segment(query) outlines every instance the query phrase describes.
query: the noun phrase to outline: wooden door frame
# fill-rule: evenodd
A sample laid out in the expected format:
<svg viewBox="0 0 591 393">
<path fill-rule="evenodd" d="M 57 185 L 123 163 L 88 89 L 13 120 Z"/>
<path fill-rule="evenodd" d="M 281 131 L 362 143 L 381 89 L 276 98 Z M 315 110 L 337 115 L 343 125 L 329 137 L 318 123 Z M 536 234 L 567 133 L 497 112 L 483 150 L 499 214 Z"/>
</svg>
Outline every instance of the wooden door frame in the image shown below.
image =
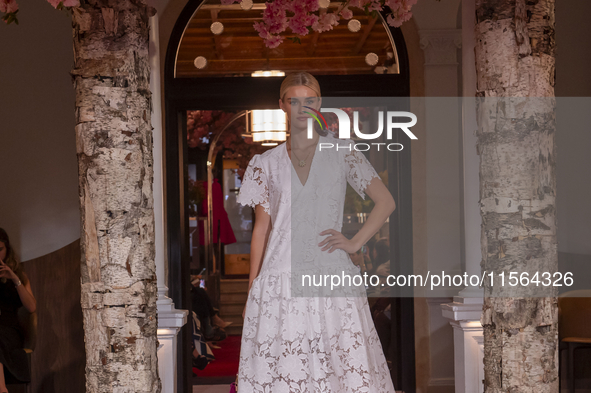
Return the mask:
<svg viewBox="0 0 591 393">
<path fill-rule="evenodd" d="M 276 105 L 282 78 L 222 77 L 196 78 L 174 78 L 176 55 L 186 26 L 203 0 L 189 0 L 176 22 L 167 47 L 164 70 L 165 116 L 165 156 L 166 222 L 169 294 L 178 309 L 191 309 L 189 266 L 189 222 L 185 204 L 187 200 L 187 170 L 186 111 L 195 109 L 239 111 L 245 109 L 268 109 L 269 104 Z M 398 55 L 400 74 L 324 75 L 316 76 L 322 88 L 323 95 L 329 97 L 410 97 L 409 61 L 404 38 L 400 29 L 389 27 Z M 391 261 L 412 261 L 412 213 L 411 158 L 410 149 L 405 149 L 388 162 L 389 186 L 398 206 L 390 218 Z M 392 307 L 392 336 L 395 355 L 394 385 L 397 389 L 409 393 L 415 392 L 414 304 L 412 296 L 393 298 Z M 180 331 L 177 342 L 177 392 L 192 393 L 191 334 L 192 323 L 188 322 Z M 412 274 L 412 265 L 396 266 L 392 270 L 392 274 Z"/>
</svg>

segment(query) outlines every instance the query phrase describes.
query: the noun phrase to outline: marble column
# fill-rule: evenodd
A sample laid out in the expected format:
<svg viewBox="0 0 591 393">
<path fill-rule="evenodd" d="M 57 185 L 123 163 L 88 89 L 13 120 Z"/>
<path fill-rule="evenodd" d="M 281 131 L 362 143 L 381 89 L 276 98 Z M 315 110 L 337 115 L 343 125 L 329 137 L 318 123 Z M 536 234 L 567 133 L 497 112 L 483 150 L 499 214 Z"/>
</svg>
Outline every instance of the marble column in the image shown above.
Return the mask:
<svg viewBox="0 0 591 393">
<path fill-rule="evenodd" d="M 162 106 L 161 99 L 159 37 L 158 24 L 158 13 L 150 18 L 150 36 L 149 51 L 151 71 L 150 80 L 150 87 L 152 94 L 152 109 L 154 176 L 153 190 L 154 197 L 156 269 L 158 290 L 157 310 L 158 314 L 158 340 L 160 344 L 158 351 L 159 374 L 162 382 L 162 393 L 176 393 L 176 384 L 177 335 L 180 329 L 187 321 L 188 310 L 177 310 L 172 300 L 168 297 L 167 276 L 167 267 L 165 259 L 164 224 L 164 208 L 163 167 L 163 151 Z"/>
<path fill-rule="evenodd" d="M 474 50 L 475 0 L 462 0 L 462 7 L 462 88 L 463 174 L 465 257 L 466 264 L 465 271 L 470 275 L 481 276 L 481 250 L 480 246 L 481 218 L 479 204 L 479 169 L 480 159 L 476 151 L 476 139 L 475 132 L 477 127 L 475 101 L 476 77 Z M 452 303 L 442 304 L 442 315 L 449 319 L 454 331 L 455 393 L 464 393 L 483 392 L 483 333 L 480 321 L 483 303 L 483 289 L 478 287 L 468 286 L 459 292 Z"/>
<path fill-rule="evenodd" d="M 461 154 L 462 122 L 458 97 L 461 93 L 460 88 L 460 77 L 458 56 L 462 45 L 462 33 L 460 29 L 423 29 L 419 30 L 421 48 L 424 52 L 425 97 L 426 151 L 427 169 L 426 173 L 427 193 L 428 246 L 427 250 L 429 271 L 438 273 L 461 274 L 462 267 L 461 192 L 462 188 L 460 176 L 462 158 Z M 428 383 L 428 391 L 448 392 L 454 390 L 456 374 L 452 360 L 454 329 L 449 325 L 449 321 L 442 313 L 442 305 L 453 301 L 453 296 L 457 295 L 457 287 L 450 285 L 438 287 L 430 291 L 426 300 L 429 311 L 429 319 L 430 377 Z"/>
</svg>

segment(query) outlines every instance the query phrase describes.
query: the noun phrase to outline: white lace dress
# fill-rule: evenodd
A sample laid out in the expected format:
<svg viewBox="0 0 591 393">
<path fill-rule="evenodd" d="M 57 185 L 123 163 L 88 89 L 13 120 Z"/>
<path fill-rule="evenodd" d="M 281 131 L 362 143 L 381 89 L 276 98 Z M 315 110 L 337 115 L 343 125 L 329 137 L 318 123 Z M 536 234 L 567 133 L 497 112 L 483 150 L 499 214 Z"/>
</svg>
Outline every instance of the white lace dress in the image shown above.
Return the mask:
<svg viewBox="0 0 591 393">
<path fill-rule="evenodd" d="M 260 203 L 271 216 L 272 226 L 259 275 L 254 280 L 247 300 L 241 346 L 238 380 L 238 393 L 391 393 L 395 392 L 382 348 L 371 317 L 366 295 L 337 297 L 325 296 L 292 296 L 292 266 L 302 267 L 322 265 L 338 267 L 351 273 L 358 272 L 345 251 L 338 249 L 330 253 L 317 246 L 328 235 L 319 235 L 323 230 L 331 228 L 341 231 L 347 182 L 365 199 L 364 190 L 377 173 L 361 152 L 336 149 L 336 144 L 349 146 L 352 141 L 321 136 L 319 143 L 332 143 L 334 148 L 315 150 L 306 184 L 302 184 L 290 160 L 285 143 L 252 158 L 246 170 L 237 200 L 241 204 L 253 207 Z"/>
</svg>

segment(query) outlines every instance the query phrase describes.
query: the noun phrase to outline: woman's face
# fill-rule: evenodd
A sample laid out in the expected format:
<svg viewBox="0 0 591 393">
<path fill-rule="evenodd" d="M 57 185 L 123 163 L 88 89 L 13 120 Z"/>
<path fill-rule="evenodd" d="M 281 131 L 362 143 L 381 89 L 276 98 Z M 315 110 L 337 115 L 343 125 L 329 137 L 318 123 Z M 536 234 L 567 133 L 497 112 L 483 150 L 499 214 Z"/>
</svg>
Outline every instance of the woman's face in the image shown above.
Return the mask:
<svg viewBox="0 0 591 393">
<path fill-rule="evenodd" d="M 319 110 L 321 103 L 321 98 L 317 96 L 313 90 L 305 86 L 293 86 L 288 88 L 282 100 L 280 98 L 279 102 L 280 108 L 285 112 L 290 123 L 291 129 L 306 130 L 307 126 L 308 118 L 314 118 L 309 114 L 304 112 L 314 113 L 304 106 L 307 106 Z"/>
<path fill-rule="evenodd" d="M 5 261 L 6 257 L 7 250 L 4 242 L 0 242 L 0 260 Z"/>
</svg>

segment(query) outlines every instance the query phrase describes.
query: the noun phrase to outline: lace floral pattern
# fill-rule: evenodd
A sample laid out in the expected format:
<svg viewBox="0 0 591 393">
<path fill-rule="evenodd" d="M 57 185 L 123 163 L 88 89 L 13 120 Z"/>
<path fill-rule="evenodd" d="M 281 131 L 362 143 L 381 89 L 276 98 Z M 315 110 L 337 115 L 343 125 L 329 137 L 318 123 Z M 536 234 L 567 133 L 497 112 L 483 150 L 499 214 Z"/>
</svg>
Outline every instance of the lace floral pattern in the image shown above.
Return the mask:
<svg viewBox="0 0 591 393">
<path fill-rule="evenodd" d="M 380 178 L 378 173 L 368 161 L 364 154 L 354 149 L 352 149 L 346 153 L 344 159 L 346 165 L 347 179 L 349 183 L 361 197 L 365 200 L 365 190 L 374 177 Z"/>
<path fill-rule="evenodd" d="M 391 393 L 395 391 L 379 339 L 372 320 L 365 291 L 357 291 L 357 296 L 343 296 L 333 297 L 334 293 L 324 293 L 320 296 L 300 295 L 303 288 L 297 286 L 298 273 L 312 271 L 330 272 L 343 271 L 351 272 L 354 267 L 347 253 L 340 249 L 330 254 L 316 245 L 327 236 L 317 235 L 324 229 L 332 228 L 341 231 L 347 181 L 363 197 L 367 186 L 378 174 L 360 152 L 340 149 L 316 151 L 306 183 L 302 185 L 294 170 L 284 144 L 253 157 L 249 164 L 237 202 L 251 206 L 262 204 L 270 213 L 273 225 L 264 254 L 260 272 L 253 282 L 247 300 L 242 338 L 238 378 L 238 390 L 243 393 Z M 319 141 L 348 146 L 347 140 L 340 140 L 327 136 Z"/>
<path fill-rule="evenodd" d="M 299 393 L 358 393 L 363 392 L 394 393 L 394 389 L 378 336 L 372 321 L 366 297 L 290 297 L 290 281 L 288 272 L 257 277 L 251 289 L 245 318 L 240 357 L 238 384 L 240 392 Z"/>
<path fill-rule="evenodd" d="M 267 177 L 263 169 L 261 161 L 261 154 L 256 154 L 250 161 L 244 174 L 237 201 L 241 204 L 251 206 L 253 209 L 258 204 L 262 205 L 265 211 L 270 215 L 269 193 L 269 189 L 267 181 Z"/>
</svg>

